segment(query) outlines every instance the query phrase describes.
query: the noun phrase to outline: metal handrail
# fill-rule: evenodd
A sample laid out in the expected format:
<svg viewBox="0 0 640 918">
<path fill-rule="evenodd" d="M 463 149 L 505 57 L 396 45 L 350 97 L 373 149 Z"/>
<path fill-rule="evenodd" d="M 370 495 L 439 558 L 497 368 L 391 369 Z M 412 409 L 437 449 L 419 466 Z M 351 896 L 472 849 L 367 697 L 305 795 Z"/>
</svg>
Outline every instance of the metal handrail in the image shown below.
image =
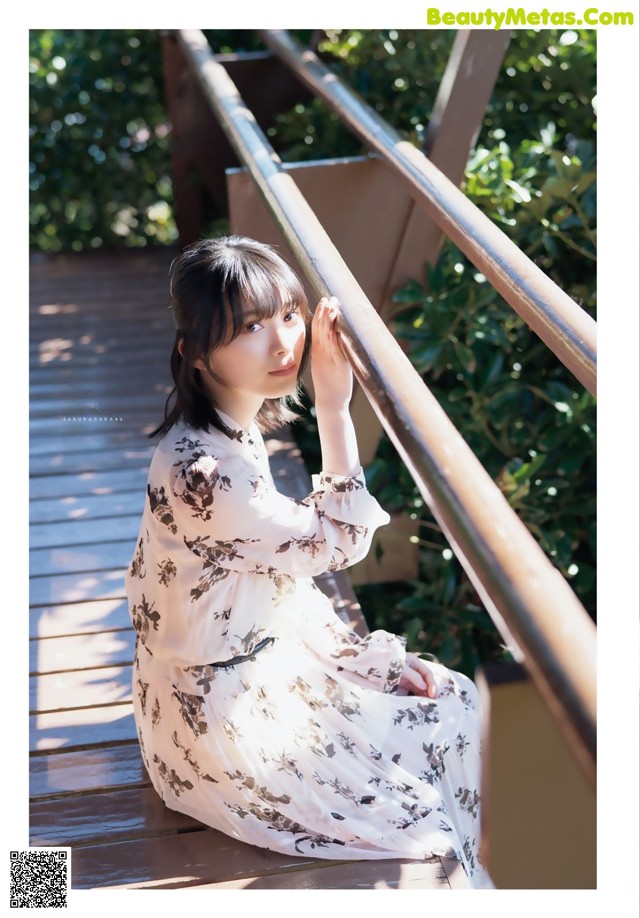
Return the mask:
<svg viewBox="0 0 640 918">
<path fill-rule="evenodd" d="M 408 187 L 417 204 L 423 207 L 432 219 L 484 275 L 491 284 L 592 395 L 596 393 L 596 322 L 549 278 L 418 149 L 402 137 L 353 91 L 340 80 L 310 49 L 306 49 L 284 30 L 260 30 L 265 43 L 313 93 L 322 98 L 363 142 L 382 157 Z"/>
<path fill-rule="evenodd" d="M 206 97 L 240 159 L 245 164 L 318 296 L 336 295 L 342 304 L 340 331 L 355 374 L 384 427 L 479 594 L 500 633 L 525 665 L 545 702 L 559 722 L 586 774 L 595 781 L 596 719 L 595 676 L 595 626 L 565 580 L 552 565 L 435 399 L 363 292 L 238 93 L 224 66 L 216 61 L 203 34 L 198 30 L 181 30 L 176 33 L 186 58 L 193 68 Z"/>
</svg>

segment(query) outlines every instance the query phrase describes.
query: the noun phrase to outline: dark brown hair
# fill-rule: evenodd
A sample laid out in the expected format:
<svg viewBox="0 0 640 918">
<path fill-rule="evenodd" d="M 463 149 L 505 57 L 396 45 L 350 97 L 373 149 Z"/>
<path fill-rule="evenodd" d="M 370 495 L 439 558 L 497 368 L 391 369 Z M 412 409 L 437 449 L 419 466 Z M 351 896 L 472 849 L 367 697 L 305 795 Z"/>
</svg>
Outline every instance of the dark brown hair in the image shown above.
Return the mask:
<svg viewBox="0 0 640 918">
<path fill-rule="evenodd" d="M 308 356 L 310 341 L 309 328 L 311 317 L 304 289 L 298 277 L 280 255 L 270 246 L 245 237 L 233 235 L 200 241 L 188 247 L 173 262 L 170 269 L 170 294 L 176 329 L 176 337 L 170 360 L 174 388 L 166 401 L 164 421 L 148 436 L 152 437 L 167 433 L 177 421 L 182 420 L 195 429 L 209 430 L 210 425 L 226 432 L 226 427 L 202 384 L 199 370 L 193 366 L 197 358 L 204 358 L 214 372 L 215 349 L 239 336 L 249 313 L 259 319 L 271 317 L 289 308 L 298 308 L 305 322 L 307 333 L 300 371 L 304 368 Z M 296 395 L 265 400 L 255 420 L 263 432 L 273 430 L 297 416 L 292 408 L 297 402 Z M 178 349 L 181 340 L 183 353 Z M 172 397 L 176 401 L 170 409 Z"/>
</svg>

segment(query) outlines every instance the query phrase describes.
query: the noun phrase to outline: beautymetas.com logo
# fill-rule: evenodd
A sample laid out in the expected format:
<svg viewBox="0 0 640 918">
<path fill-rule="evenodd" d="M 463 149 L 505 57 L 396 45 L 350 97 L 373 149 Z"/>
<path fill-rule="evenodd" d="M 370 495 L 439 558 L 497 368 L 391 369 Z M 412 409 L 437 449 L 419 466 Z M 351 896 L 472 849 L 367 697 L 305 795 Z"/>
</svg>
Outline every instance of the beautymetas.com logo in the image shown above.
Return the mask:
<svg viewBox="0 0 640 918">
<path fill-rule="evenodd" d="M 550 10 L 528 11 L 521 7 L 497 11 L 491 9 L 468 11 L 445 11 L 437 7 L 428 7 L 426 13 L 427 26 L 436 27 L 448 26 L 469 27 L 474 26 L 493 29 L 512 28 L 582 26 L 593 28 L 600 26 L 630 26 L 634 24 L 634 14 L 630 12 L 622 12 L 606 11 L 591 7 L 580 13 L 569 11 Z"/>
</svg>

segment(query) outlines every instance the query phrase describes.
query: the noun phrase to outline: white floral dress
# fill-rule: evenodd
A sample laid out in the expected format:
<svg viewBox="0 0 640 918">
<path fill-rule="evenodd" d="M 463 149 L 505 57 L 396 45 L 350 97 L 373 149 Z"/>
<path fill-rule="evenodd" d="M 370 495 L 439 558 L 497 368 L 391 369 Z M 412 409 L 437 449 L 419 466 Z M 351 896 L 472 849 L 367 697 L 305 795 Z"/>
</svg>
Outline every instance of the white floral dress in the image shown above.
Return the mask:
<svg viewBox="0 0 640 918">
<path fill-rule="evenodd" d="M 142 755 L 153 785 L 166 805 L 245 842 L 284 853 L 334 859 L 425 858 L 440 855 L 460 859 L 473 887 L 492 885 L 478 858 L 480 729 L 475 685 L 465 676 L 434 665 L 439 694 L 435 700 L 396 693 L 405 655 L 404 639 L 378 629 L 361 639 L 340 620 L 312 577 L 353 564 L 367 553 L 374 530 L 390 519 L 367 490 L 362 476 L 314 475 L 313 491 L 304 500 L 288 499 L 275 489 L 264 444 L 256 426 L 245 432 L 223 414 L 231 433 L 196 431 L 179 423 L 160 441 L 150 467 L 146 504 L 136 547 L 126 580 L 131 618 L 137 634 L 133 679 L 134 710 Z"/>
</svg>

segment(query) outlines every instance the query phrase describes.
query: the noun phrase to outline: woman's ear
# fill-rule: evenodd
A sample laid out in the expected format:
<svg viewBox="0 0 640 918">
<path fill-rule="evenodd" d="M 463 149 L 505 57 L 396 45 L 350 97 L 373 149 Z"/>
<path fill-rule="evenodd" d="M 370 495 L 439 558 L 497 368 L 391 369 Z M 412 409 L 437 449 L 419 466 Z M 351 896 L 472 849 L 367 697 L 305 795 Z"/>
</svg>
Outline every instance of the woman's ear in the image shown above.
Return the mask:
<svg viewBox="0 0 640 918">
<path fill-rule="evenodd" d="M 178 351 L 181 357 L 184 359 L 184 337 L 179 337 L 177 345 Z M 204 362 L 201 358 L 197 358 L 193 364 L 194 368 L 202 370 L 206 369 Z"/>
</svg>

